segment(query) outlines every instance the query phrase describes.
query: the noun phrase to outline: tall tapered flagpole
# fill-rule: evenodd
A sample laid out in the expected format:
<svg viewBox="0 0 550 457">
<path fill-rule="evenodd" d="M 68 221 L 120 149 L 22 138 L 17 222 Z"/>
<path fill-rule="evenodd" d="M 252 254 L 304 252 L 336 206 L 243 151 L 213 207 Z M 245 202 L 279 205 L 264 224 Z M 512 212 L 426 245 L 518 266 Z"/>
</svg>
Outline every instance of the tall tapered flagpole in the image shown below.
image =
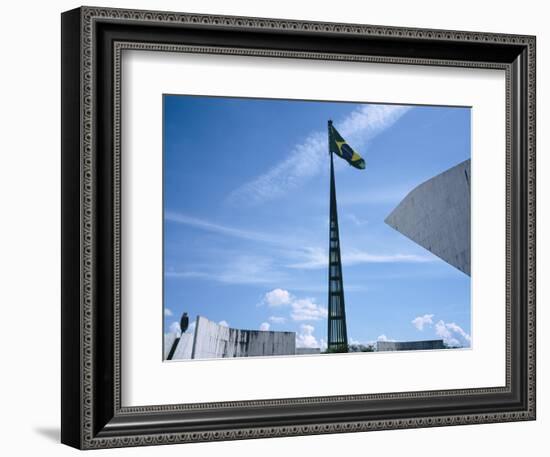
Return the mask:
<svg viewBox="0 0 550 457">
<path fill-rule="evenodd" d="M 334 171 L 333 158 L 333 153 L 330 145 L 332 136 L 332 121 L 328 120 L 328 124 L 330 167 L 330 204 L 329 249 L 329 267 L 328 308 L 328 352 L 348 352 L 348 346 L 345 307 L 341 258 L 336 195 Z"/>
</svg>

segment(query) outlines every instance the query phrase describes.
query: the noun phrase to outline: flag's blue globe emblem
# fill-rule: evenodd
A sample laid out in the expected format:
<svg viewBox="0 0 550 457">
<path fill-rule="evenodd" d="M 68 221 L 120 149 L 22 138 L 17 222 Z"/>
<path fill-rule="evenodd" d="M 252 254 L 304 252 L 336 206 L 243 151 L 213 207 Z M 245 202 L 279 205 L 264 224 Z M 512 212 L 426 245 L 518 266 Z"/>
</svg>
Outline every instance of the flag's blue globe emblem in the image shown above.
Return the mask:
<svg viewBox="0 0 550 457">
<path fill-rule="evenodd" d="M 352 159 L 353 155 L 353 151 L 351 147 L 348 144 L 344 143 L 340 148 L 342 155 L 343 158 L 349 161 Z"/>
</svg>

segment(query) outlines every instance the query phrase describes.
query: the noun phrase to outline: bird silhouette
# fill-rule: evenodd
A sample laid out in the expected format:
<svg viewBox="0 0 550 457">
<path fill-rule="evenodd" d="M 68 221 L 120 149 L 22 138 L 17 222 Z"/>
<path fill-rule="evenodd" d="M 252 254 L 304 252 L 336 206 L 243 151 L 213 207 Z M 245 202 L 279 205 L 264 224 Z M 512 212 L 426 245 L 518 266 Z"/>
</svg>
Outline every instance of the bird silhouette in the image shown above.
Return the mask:
<svg viewBox="0 0 550 457">
<path fill-rule="evenodd" d="M 186 333 L 184 332 L 188 329 L 189 323 L 189 318 L 187 312 L 184 312 L 181 318 L 180 323 L 180 328 L 182 333 Z"/>
</svg>

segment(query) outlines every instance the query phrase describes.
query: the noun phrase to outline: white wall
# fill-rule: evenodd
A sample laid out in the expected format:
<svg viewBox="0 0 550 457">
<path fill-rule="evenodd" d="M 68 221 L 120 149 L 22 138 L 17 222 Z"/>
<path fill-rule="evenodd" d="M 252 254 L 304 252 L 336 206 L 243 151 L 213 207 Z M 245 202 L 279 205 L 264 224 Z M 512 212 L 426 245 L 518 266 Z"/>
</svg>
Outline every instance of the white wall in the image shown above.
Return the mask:
<svg viewBox="0 0 550 457">
<path fill-rule="evenodd" d="M 11 2 L 2 5 L 0 111 L 1 115 L 0 146 L 0 212 L 2 216 L 0 243 L 0 346 L 2 354 L 0 400 L 1 448 L 4 455 L 66 455 L 77 452 L 57 443 L 59 431 L 60 267 L 59 203 L 60 183 L 59 125 L 60 111 L 60 12 L 78 6 L 74 1 L 41 2 L 35 1 Z M 133 0 L 99 1 L 95 4 L 121 7 L 334 21 L 530 34 L 538 35 L 538 197 L 538 304 L 538 422 L 533 422 L 291 438 L 105 451 L 100 455 L 181 455 L 182 451 L 194 456 L 235 455 L 298 455 L 325 456 L 342 454 L 344 449 L 351 455 L 457 456 L 490 454 L 502 456 L 520 455 L 527 450 L 533 455 L 544 455 L 541 446 L 549 440 L 543 436 L 550 426 L 550 412 L 548 362 L 549 336 L 544 330 L 550 323 L 547 305 L 550 299 L 549 282 L 550 268 L 549 241 L 543 234 L 550 233 L 549 205 L 546 198 L 550 190 L 549 134 L 545 127 L 550 121 L 550 98 L 546 81 L 550 80 L 549 55 L 550 34 L 542 1 L 470 1 L 451 2 L 411 0 L 395 1 L 318 0 L 314 1 L 279 0 L 275 1 L 215 0 Z"/>
</svg>

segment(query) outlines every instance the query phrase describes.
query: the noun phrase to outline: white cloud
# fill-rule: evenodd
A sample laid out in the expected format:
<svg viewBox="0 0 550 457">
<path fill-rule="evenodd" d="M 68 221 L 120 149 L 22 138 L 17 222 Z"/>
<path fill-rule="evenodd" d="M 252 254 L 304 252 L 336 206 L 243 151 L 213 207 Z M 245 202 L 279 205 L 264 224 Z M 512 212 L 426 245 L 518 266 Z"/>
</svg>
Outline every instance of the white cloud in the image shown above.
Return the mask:
<svg viewBox="0 0 550 457">
<path fill-rule="evenodd" d="M 346 192 L 345 188 L 338 195 L 338 204 L 340 208 L 358 205 L 365 206 L 363 205 L 394 204 L 398 203 L 418 184 L 414 182 L 401 182 L 398 186 L 394 185 L 390 187 L 366 187 L 360 190 L 356 189 L 352 192 Z"/>
<path fill-rule="evenodd" d="M 450 346 L 454 346 L 469 347 L 470 345 L 471 339 L 470 335 L 465 332 L 462 328 L 455 323 L 446 323 L 442 320 L 439 320 L 435 325 L 435 329 L 436 335 L 443 339 L 446 344 Z"/>
<path fill-rule="evenodd" d="M 292 309 L 290 316 L 294 321 L 313 320 L 318 320 L 327 318 L 328 312 L 326 308 L 316 304 L 311 298 L 302 299 L 294 300 L 291 305 Z"/>
<path fill-rule="evenodd" d="M 318 174 L 327 166 L 327 134 L 325 130 L 311 133 L 299 144 L 292 149 L 286 159 L 276 165 L 266 172 L 232 192 L 229 197 L 230 201 L 241 203 L 256 204 L 283 196 L 288 192 L 299 187 L 306 181 Z M 338 130 L 354 148 L 361 148 L 370 140 L 393 125 L 398 119 L 410 109 L 409 107 L 390 105 L 365 105 L 353 111 L 345 118 L 335 123 Z M 368 164 L 368 154 L 363 154 Z"/>
<path fill-rule="evenodd" d="M 436 335 L 442 339 L 447 344 L 451 346 L 456 346 L 460 345 L 459 340 L 452 336 L 452 332 L 448 329 L 443 321 L 440 321 L 435 324 Z"/>
<path fill-rule="evenodd" d="M 381 341 L 384 342 L 389 341 L 387 342 L 396 341 L 393 339 L 388 338 L 385 334 L 382 334 L 377 337 L 377 341 Z"/>
<path fill-rule="evenodd" d="M 169 327 L 169 333 L 174 333 L 178 336 L 180 336 L 181 332 L 181 328 L 179 322 L 175 321 L 176 322 L 172 322 Z"/>
<path fill-rule="evenodd" d="M 454 323 L 447 323 L 446 326 L 453 332 L 461 336 L 465 341 L 469 342 L 472 340 L 471 339 L 470 335 L 465 332 L 461 327 Z"/>
<path fill-rule="evenodd" d="M 345 137 L 347 141 L 355 145 L 364 145 L 366 141 L 370 140 L 390 127 L 406 113 L 410 108 L 409 106 L 387 105 L 364 105 L 354 110 L 349 116 L 339 123 L 337 127 L 340 133 Z"/>
<path fill-rule="evenodd" d="M 286 278 L 286 274 L 278 270 L 274 264 L 272 258 L 254 255 L 240 255 L 230 259 L 227 263 L 221 262 L 215 263 L 210 266 L 208 270 L 202 271 L 167 271 L 164 277 L 175 279 L 200 279 L 218 282 L 225 284 L 271 284 L 282 281 Z"/>
<path fill-rule="evenodd" d="M 433 324 L 433 320 L 434 314 L 426 314 L 422 316 L 418 316 L 411 321 L 411 322 L 418 330 L 422 331 L 426 325 L 431 325 Z"/>
<path fill-rule="evenodd" d="M 165 308 L 164 311 L 164 315 L 165 317 L 169 317 L 173 316 L 173 312 L 169 308 Z"/>
<path fill-rule="evenodd" d="M 250 241 L 257 241 L 275 244 L 279 244 L 283 241 L 266 233 L 264 233 L 237 228 L 214 223 L 209 221 L 173 211 L 167 211 L 164 216 L 165 221 L 173 222 L 189 226 L 206 231 L 212 232 Z"/>
<path fill-rule="evenodd" d="M 359 227 L 366 225 L 368 222 L 367 220 L 359 219 L 355 214 L 351 213 L 344 213 L 344 216 L 348 219 L 355 225 Z"/>
<path fill-rule="evenodd" d="M 308 269 L 327 268 L 328 264 L 328 254 L 326 250 L 322 248 L 307 247 L 303 249 L 303 254 L 304 260 L 300 262 L 288 265 L 286 265 L 290 268 L 303 269 Z"/>
<path fill-rule="evenodd" d="M 312 325 L 306 324 L 302 324 L 300 327 L 300 331 L 296 335 L 296 347 L 305 348 L 317 348 L 322 346 L 317 340 L 313 334 L 315 329 Z"/>
<path fill-rule="evenodd" d="M 218 325 L 225 327 L 229 327 L 229 325 L 227 321 L 223 320 L 221 321 L 220 322 L 219 320 Z"/>
<path fill-rule="evenodd" d="M 280 288 L 276 288 L 266 293 L 263 300 L 264 303 L 271 307 L 285 306 L 291 303 L 294 297 L 286 290 Z"/>
<path fill-rule="evenodd" d="M 270 327 L 270 324 L 268 322 L 264 322 L 260 324 L 259 329 L 261 331 L 269 331 Z"/>
<path fill-rule="evenodd" d="M 328 312 L 326 308 L 315 303 L 315 298 L 297 298 L 285 289 L 278 288 L 270 291 L 265 294 L 260 304 L 265 304 L 270 307 L 277 308 L 286 307 L 290 307 L 290 318 L 294 321 L 310 321 L 324 319 L 327 317 Z M 284 323 L 287 318 L 279 316 L 272 316 L 268 319 L 274 323 Z"/>
<path fill-rule="evenodd" d="M 305 283 L 300 283 L 292 284 L 292 289 L 298 291 L 306 293 L 314 293 L 319 294 L 319 293 L 324 295 L 327 291 L 327 287 L 326 283 L 311 282 L 311 284 Z M 359 285 L 348 282 L 346 282 L 346 292 L 363 292 L 369 290 L 369 287 L 363 284 Z"/>
<path fill-rule="evenodd" d="M 283 280 L 284 275 L 279 272 L 273 264 L 273 258 L 251 255 L 243 255 L 237 257 L 224 267 L 219 279 L 222 282 L 232 284 L 269 284 L 274 282 Z"/>
<path fill-rule="evenodd" d="M 265 173 L 240 187 L 229 195 L 229 200 L 236 203 L 256 204 L 281 197 L 291 190 L 299 187 L 307 180 L 318 174 L 326 163 L 326 156 L 327 144 L 326 133 L 314 132 L 309 135 L 302 143 L 295 146 L 286 159 L 276 165 Z"/>
<path fill-rule="evenodd" d="M 365 263 L 414 263 L 427 262 L 432 260 L 431 258 L 423 256 L 408 254 L 372 254 L 365 251 L 357 250 L 349 250 L 346 255 L 345 251 L 342 256 L 342 261 L 344 264 L 351 265 Z"/>
<path fill-rule="evenodd" d="M 432 257 L 409 254 L 374 254 L 364 251 L 356 249 L 348 249 L 342 253 L 342 263 L 348 266 L 367 263 L 420 263 L 434 261 Z M 320 248 L 307 248 L 303 250 L 304 256 L 304 261 L 288 265 L 289 268 L 304 269 L 313 269 L 326 268 L 328 264 L 328 253 L 326 249 Z"/>
</svg>

